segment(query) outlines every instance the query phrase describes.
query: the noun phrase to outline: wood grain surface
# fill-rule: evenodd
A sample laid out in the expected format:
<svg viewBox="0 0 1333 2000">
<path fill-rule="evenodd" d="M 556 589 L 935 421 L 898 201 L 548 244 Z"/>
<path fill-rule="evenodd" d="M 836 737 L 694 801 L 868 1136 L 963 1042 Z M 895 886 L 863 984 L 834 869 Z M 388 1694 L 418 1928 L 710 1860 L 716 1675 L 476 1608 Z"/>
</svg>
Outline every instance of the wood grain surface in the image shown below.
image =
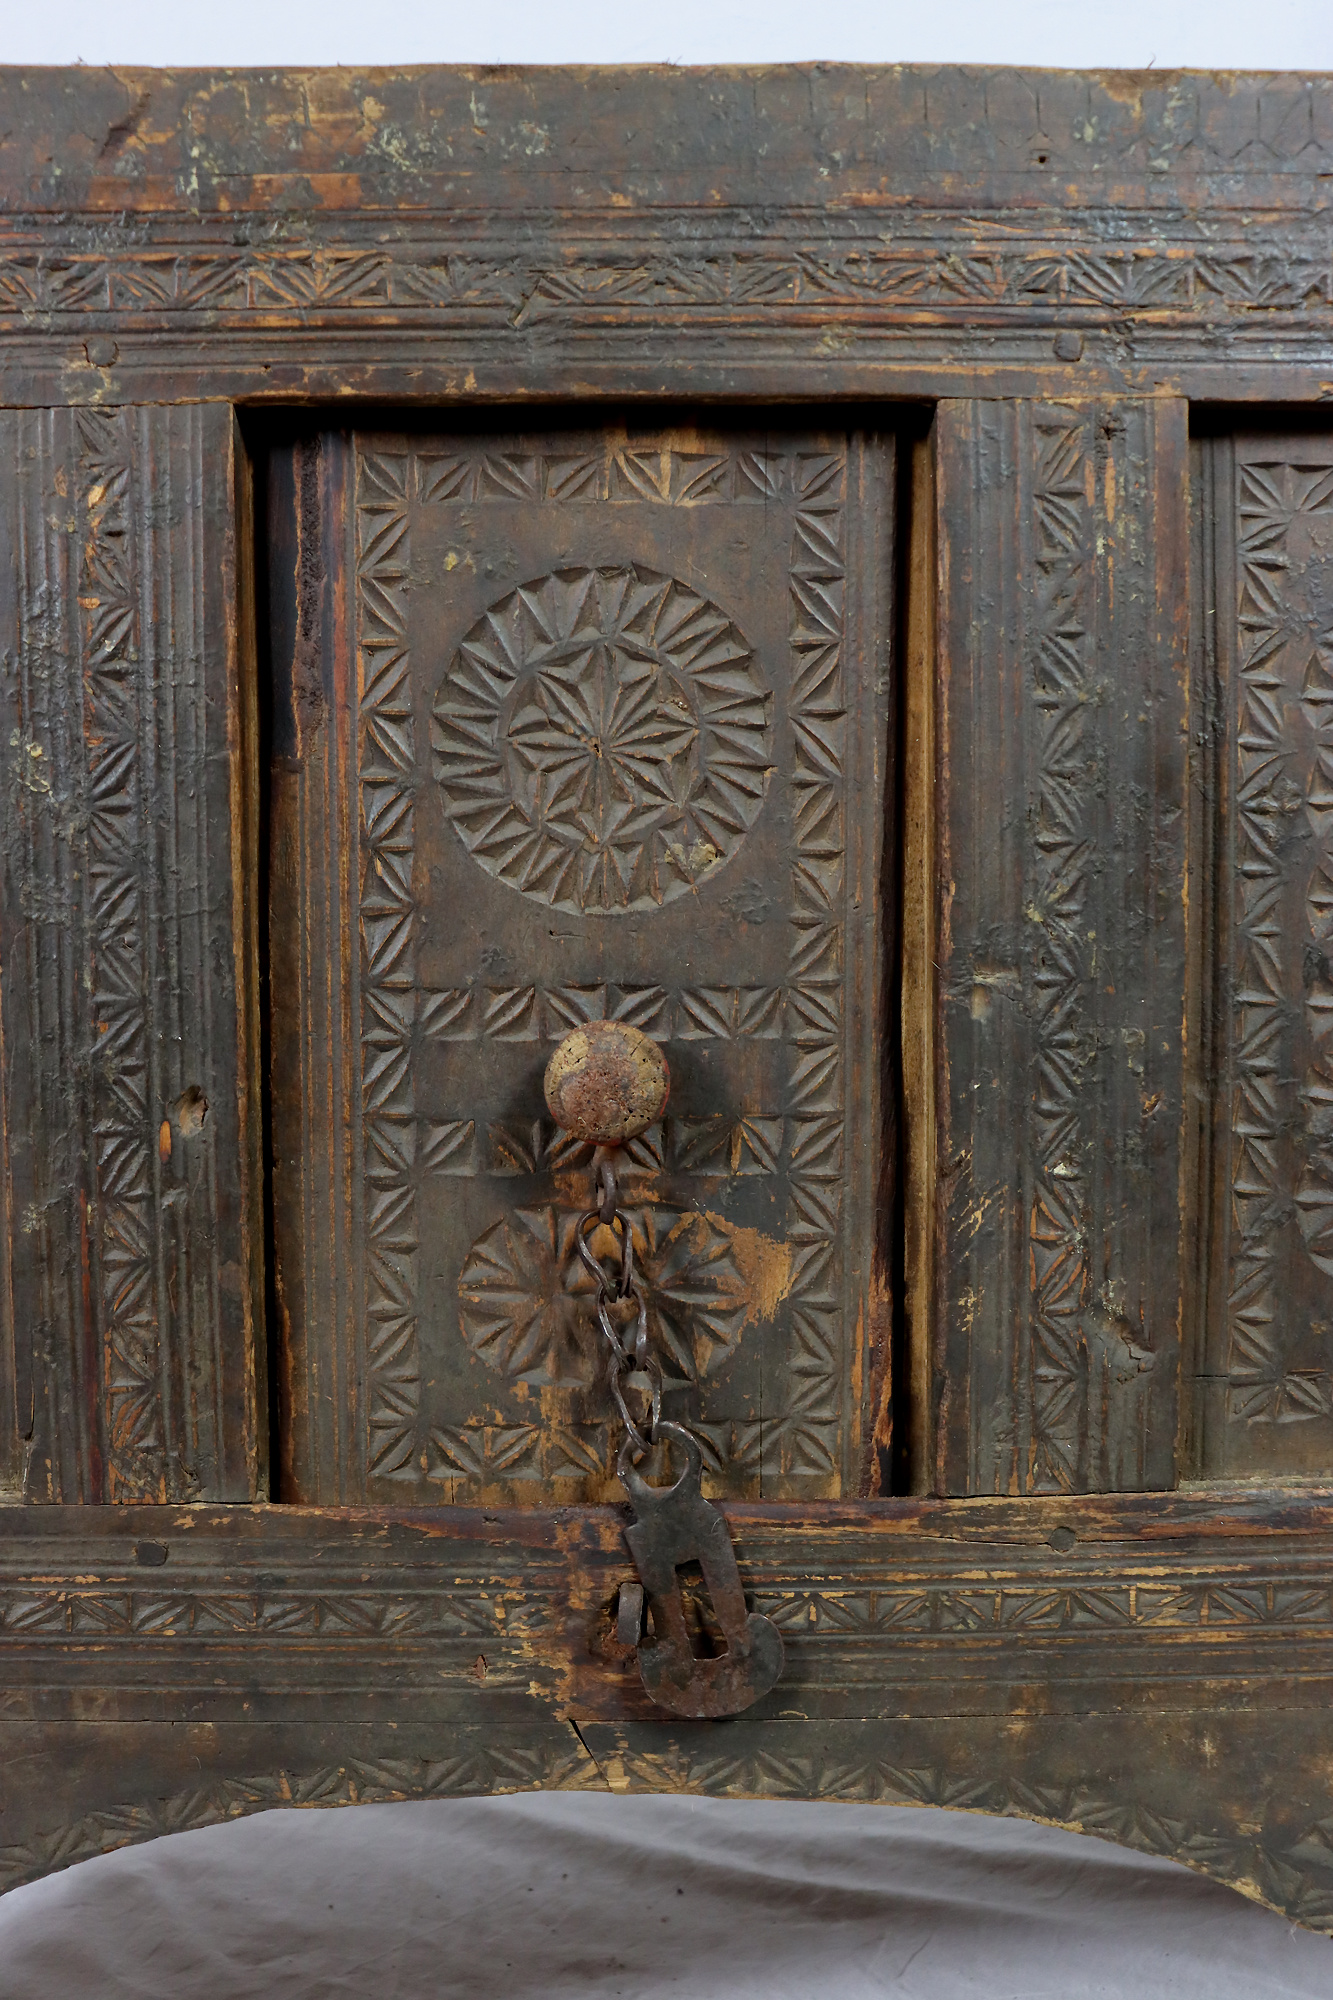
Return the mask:
<svg viewBox="0 0 1333 2000">
<path fill-rule="evenodd" d="M 865 1490 L 890 1333 L 873 1221 L 884 1153 L 880 1097 L 886 903 L 892 575 L 892 443 L 773 421 L 767 428 L 649 427 L 310 438 L 270 461 L 275 680 L 271 924 L 274 1006 L 275 1257 L 285 1356 L 284 1498 L 535 1504 L 620 1497 L 600 1335 L 573 1231 L 593 1202 L 592 1150 L 552 1123 L 541 1080 L 553 1046 L 581 1020 L 624 1019 L 653 1036 L 670 1060 L 667 1112 L 621 1152 L 620 1175 L 669 1411 L 703 1441 L 710 1489 L 740 1497 L 823 1497 Z M 323 496 L 313 538 L 301 506 L 306 489 Z"/>
<path fill-rule="evenodd" d="M 1328 407 L 1333 395 L 1333 78 L 817 67 L 741 71 L 0 72 L 0 1027 L 4 1210 L 0 1273 L 0 1882 L 19 1882 L 126 1841 L 270 1806 L 579 1785 L 941 1803 L 1055 1820 L 1183 1859 L 1310 1924 L 1333 1929 L 1333 1549 L 1326 1020 L 1330 577 Z M 569 1198 L 540 1131 L 539 1070 L 561 1020 L 662 988 L 679 1119 L 649 1177 L 686 1234 L 759 1232 L 792 1269 L 745 1280 L 771 1306 L 716 1372 L 678 1327 L 683 1395 L 710 1448 L 750 1599 L 782 1628 L 788 1673 L 744 1721 L 664 1722 L 610 1642 L 610 1608 L 629 1561 L 600 1443 L 564 1478 L 551 1441 L 600 1424 L 586 1385 L 521 1381 L 566 1349 L 517 1350 L 473 1253 Z M 635 566 L 667 580 L 761 686 L 716 767 L 762 769 L 762 803 L 601 875 L 562 849 L 559 812 L 510 844 L 467 807 L 487 617 L 551 618 Z M 606 942 L 646 895 L 672 963 Z M 800 1121 L 826 1121 L 832 1171 L 792 1148 Z M 808 484 L 821 453 L 842 483 L 834 510 Z M 801 688 L 838 651 L 837 700 Z M 749 473 L 781 465 L 763 505 L 741 499 Z M 841 1025 L 791 1028 L 813 993 Z"/>
</svg>

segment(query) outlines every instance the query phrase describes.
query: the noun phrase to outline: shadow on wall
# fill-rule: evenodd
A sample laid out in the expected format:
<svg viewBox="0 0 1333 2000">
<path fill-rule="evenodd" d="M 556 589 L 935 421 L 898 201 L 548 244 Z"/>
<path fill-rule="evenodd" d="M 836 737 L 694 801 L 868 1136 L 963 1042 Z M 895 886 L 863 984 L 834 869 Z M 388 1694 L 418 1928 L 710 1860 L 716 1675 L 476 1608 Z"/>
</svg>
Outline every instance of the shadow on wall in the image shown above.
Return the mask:
<svg viewBox="0 0 1333 2000">
<path fill-rule="evenodd" d="M 0 1902 L 4 2000 L 358 2000 L 558 2000 L 559 1995 L 660 2000 L 860 2000 L 882 1995 L 949 2000 L 1058 1994 L 1061 2000 L 1326 2000 L 1333 1988 L 1333 1944 L 1174 1864 L 1060 1829 L 930 1808 L 556 1793 L 365 1807 L 353 1812 L 277 1811 L 124 1849 L 13 1892 Z"/>
</svg>

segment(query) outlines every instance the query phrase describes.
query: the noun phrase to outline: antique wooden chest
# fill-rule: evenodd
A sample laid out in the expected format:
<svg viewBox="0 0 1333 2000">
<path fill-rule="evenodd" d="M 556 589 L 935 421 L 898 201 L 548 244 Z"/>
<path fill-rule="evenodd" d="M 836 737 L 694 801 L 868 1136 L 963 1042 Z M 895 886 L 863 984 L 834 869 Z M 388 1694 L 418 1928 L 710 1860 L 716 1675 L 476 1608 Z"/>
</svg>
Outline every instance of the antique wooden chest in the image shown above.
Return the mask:
<svg viewBox="0 0 1333 2000">
<path fill-rule="evenodd" d="M 740 71 L 0 72 L 0 1070 L 0 1884 L 17 1883 L 119 1843 L 259 1809 L 563 1785 L 928 1802 L 1050 1819 L 1178 1857 L 1319 1928 L 1333 1920 L 1333 78 L 819 68 Z M 597 1043 L 665 1063 L 671 1092 L 601 1149 L 542 1082 Z M 659 1509 L 683 1438 L 702 1484 L 691 1532 L 652 1581 L 622 1481 Z M 755 1636 L 777 1679 L 725 1680 Z M 677 1611 L 685 1668 L 660 1672 Z"/>
</svg>

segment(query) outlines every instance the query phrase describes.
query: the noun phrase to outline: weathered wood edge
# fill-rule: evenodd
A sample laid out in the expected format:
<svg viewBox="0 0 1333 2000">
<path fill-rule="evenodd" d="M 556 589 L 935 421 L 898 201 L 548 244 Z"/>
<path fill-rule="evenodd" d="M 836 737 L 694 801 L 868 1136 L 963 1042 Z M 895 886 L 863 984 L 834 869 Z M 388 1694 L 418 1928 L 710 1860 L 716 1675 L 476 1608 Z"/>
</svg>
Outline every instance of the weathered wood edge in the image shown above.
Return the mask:
<svg viewBox="0 0 1333 2000">
<path fill-rule="evenodd" d="M 1184 978 L 1185 633 L 1186 405 L 1162 399 L 1056 402 L 945 399 L 936 412 L 938 542 L 936 1035 L 938 1216 L 933 1490 L 945 1493 L 1174 1488 L 1179 1364 L 1181 1001 Z"/>
<path fill-rule="evenodd" d="M 7 1045 L 7 1174 L 14 1221 L 12 1291 L 18 1394 L 11 1404 L 13 1480 L 34 1500 L 253 1498 L 265 1489 L 257 1408 L 255 1116 L 234 897 L 246 870 L 236 806 L 243 760 L 234 626 L 237 574 L 232 415 L 222 406 L 148 406 L 140 410 L 61 409 L 0 417 L 12 564 L 0 583 L 6 673 L 4 935 Z"/>
<path fill-rule="evenodd" d="M 1326 72 L 1067 70 L 955 64 L 869 65 L 811 63 L 740 66 L 449 66 L 193 70 L 0 66 L 0 177 L 12 211 L 60 214 L 154 210 L 187 214 L 382 209 L 417 213 L 437 202 L 489 210 L 598 209 L 617 186 L 643 204 L 658 186 L 721 206 L 732 196 L 771 205 L 793 172 L 823 168 L 809 191 L 819 206 L 855 189 L 903 204 L 890 176 L 907 172 L 920 188 L 959 195 L 961 176 L 984 173 L 1034 208 L 1076 207 L 1090 189 L 1109 189 L 1116 205 L 1171 206 L 1170 177 L 1190 186 L 1300 185 L 1333 160 L 1333 78 Z M 746 180 L 718 183 L 726 168 Z"/>
<path fill-rule="evenodd" d="M 15 314 L 5 322 L 3 398 L 17 403 L 285 399 L 336 394 L 483 397 L 558 391 L 616 394 L 934 395 L 949 381 L 986 394 L 1087 393 L 1128 382 L 1149 393 L 1318 399 L 1330 394 L 1330 325 L 1325 194 L 1319 183 L 1325 79 L 1257 80 L 1252 129 L 1233 136 L 1225 164 L 1207 176 L 1167 172 L 1144 203 L 1143 241 L 1106 250 L 1097 222 L 1071 208 L 1056 224 L 1061 254 L 1050 259 L 1051 218 L 1060 201 L 1030 160 L 997 171 L 957 162 L 935 212 L 890 187 L 840 183 L 841 215 L 821 187 L 799 191 L 757 263 L 749 263 L 752 221 L 733 212 L 711 231 L 701 227 L 711 197 L 677 184 L 628 195 L 652 220 L 625 228 L 614 216 L 616 189 L 593 185 L 578 216 L 585 246 L 539 217 L 538 255 L 522 262 L 522 243 L 492 231 L 488 218 L 460 239 L 458 188 L 430 203 L 418 185 L 404 190 L 399 211 L 426 210 L 427 224 L 401 259 L 372 247 L 384 215 L 371 216 L 369 239 L 335 209 L 318 216 L 319 201 L 350 199 L 350 188 L 301 191 L 293 180 L 276 189 L 259 159 L 239 245 L 235 213 L 203 218 L 191 187 L 127 199 L 123 176 L 115 176 L 86 213 L 70 216 L 70 183 L 57 189 L 57 210 L 19 218 L 21 254 L 6 265 L 6 284 L 20 287 Z M 685 1780 L 718 1787 L 838 1795 L 837 1753 L 827 1750 L 818 1766 L 808 1746 L 782 1779 L 783 1740 L 764 1720 L 734 1730 L 768 1730 L 768 1750 L 729 1777 L 687 1766 Z M 865 285 L 867 243 L 882 244 L 885 207 L 910 214 L 917 234 L 939 232 L 943 255 L 976 276 L 978 289 L 945 299 L 938 266 L 918 277 L 915 242 L 902 243 Z M 314 1758 L 312 1739 L 280 1724 L 282 1742 L 247 1767 L 268 1770 L 306 1758 L 302 1797 L 359 1793 L 381 1781 Z M 1278 1770 L 1284 1782 L 1329 1758 L 1307 1710 L 1284 1739 L 1278 1705 L 1254 1719 L 1262 1762 Z M 137 289 L 147 271 L 121 221 L 134 212 L 153 220 L 181 217 L 165 299 Z M 192 1823 L 190 1799 L 167 1769 L 151 1768 L 142 1730 L 134 1743 L 131 1788 L 148 1797 L 161 1785 L 170 1802 L 165 1823 Z M 114 105 L 104 131 L 93 130 L 89 150 L 113 166 L 147 113 L 131 99 Z M 1127 1765 L 1157 1770 L 1169 1732 L 1136 1739 L 1124 1720 L 1111 1762 L 1122 1802 Z M 1282 165 L 1272 143 L 1292 117 L 1311 171 L 1253 172 L 1241 156 L 1252 147 Z M 1275 1906 L 1291 1909 L 1292 1853 L 1304 1846 L 1318 1861 L 1331 1836 L 1314 1818 L 1311 1834 L 1261 1848 L 1281 1860 Z M 495 242 L 501 251 L 490 293 L 454 285 Z M 44 1868 L 79 1855 L 77 1829 L 87 1816 L 67 1818 Z M 1240 213 L 1250 216 L 1249 240 L 1225 242 L 1220 257 L 1199 249 L 1222 218 L 1238 238 Z M 651 1744 L 650 1782 L 666 1783 L 672 1737 L 660 1727 Z M 287 1780 L 227 1780 L 262 1792 L 258 1804 L 291 1803 Z M 1192 1806 L 1171 1851 L 1215 1839 Z M 78 123 L 97 123 L 86 114 L 87 71 L 63 76 Z M 954 229 L 947 202 L 994 217 L 992 231 Z M 976 1759 L 979 1744 L 950 1719 L 937 1721 L 960 1755 Z M 1162 211 L 1185 194 L 1188 212 L 1175 240 L 1160 226 Z M 690 253 L 644 260 L 665 227 Z M 1053 343 L 1064 332 L 1083 342 L 1079 363 L 1057 362 Z M 1255 1776 L 1232 1770 L 1233 1798 L 1253 1807 Z M 56 1755 L 35 1779 L 51 1824 L 50 1779 L 64 1762 Z M 1078 1824 L 1075 1793 L 1056 1789 L 1054 1817 Z M 532 207 L 532 181 L 516 178 L 508 196 L 512 208 Z M 115 1724 L 77 1724 L 78 1741 L 105 1743 Z M 251 1743 L 229 1728 L 226 1761 L 234 1771 Z M 1307 1853 L 1293 1868 L 1298 1897 L 1315 1878 Z M 1047 293 L 1027 282 L 1048 260 L 1059 275 Z M 1018 212 L 1034 223 L 1029 243 L 1013 246 L 1012 229 Z M 1136 198 L 1131 175 L 1119 178 L 1110 203 Z M 1079 272 L 1094 252 L 1096 285 L 1081 293 Z M 181 1731 L 168 1723 L 160 1738 L 175 1759 Z M 1182 288 L 1174 304 L 1160 305 L 1159 280 Z M 1040 1808 L 1041 1794 L 1023 1785 L 1019 1810 Z M 344 1741 L 371 1747 L 370 1731 L 338 1730 Z M 89 235 L 105 229 L 116 238 L 117 258 Z M 1243 95 L 1234 82 L 1210 80 L 1225 100 Z M 1034 129 L 1013 112 L 1009 143 Z M 23 271 L 38 270 L 38 292 L 25 296 Z M 1271 1684 L 1252 1678 L 1249 1698 L 1262 1701 Z M 1004 1784 L 997 1779 L 989 1809 L 1003 1811 Z M 1206 1731 L 1213 1721 L 1202 1702 L 1192 1726 Z M 265 243 L 275 207 L 283 212 L 278 236 Z M 1238 1864 L 1257 1882 L 1270 1863 Z M 857 1776 L 860 1797 L 881 1780 Z M 370 348 L 388 350 L 388 362 L 366 360 Z M 1160 259 L 1146 256 L 1155 236 L 1164 243 Z M 588 77 L 579 78 L 578 105 L 586 106 Z M 1092 1755 L 1081 1735 L 1078 1770 Z M 483 157 L 482 176 L 493 177 L 495 160 Z M 390 1756 L 390 1738 L 380 1734 L 375 1747 Z M 144 1535 L 165 1532 L 160 1513 Z M 1140 1807 L 1116 1807 L 1134 1823 Z M 1264 95 L 1274 108 L 1265 131 Z M 1006 264 L 999 245 L 1018 250 Z"/>
<path fill-rule="evenodd" d="M 815 1752 L 800 1747 L 804 1724 L 758 1725 L 733 1722 L 723 1751 L 704 1757 L 679 1724 L 623 1733 L 565 1725 L 509 1737 L 493 1730 L 437 1732 L 427 1741 L 370 1729 L 318 1733 L 296 1746 L 289 1730 L 252 1731 L 241 1752 L 252 1760 L 243 1770 L 195 1731 L 189 1747 L 197 1772 L 189 1786 L 158 1789 L 148 1774 L 113 1801 L 65 1813 L 50 1799 L 20 1827 L 0 1822 L 0 1885 L 6 1891 L 125 1846 L 274 1809 L 307 1809 L 557 1790 L 664 1793 L 934 1806 L 1056 1824 L 1184 1864 L 1312 1930 L 1333 1933 L 1333 1873 L 1327 1814 L 1270 1834 L 1202 1800 L 1181 1814 L 1148 1783 L 1106 1795 L 1106 1770 L 1128 1754 L 1159 1765 L 1174 1733 L 1125 1729 L 1100 1746 L 1100 1769 L 1090 1783 L 1069 1780 L 1069 1757 L 1086 1754 L 1087 1738 L 1048 1730 L 1044 1757 L 1027 1744 L 1030 1776 L 1022 1780 L 993 1772 L 1013 1727 L 1007 1723 L 950 1755 L 949 1724 L 887 1740 L 881 1731 L 825 1732 Z M 1191 1739 L 1191 1774 L 1230 1751 L 1255 1748 L 1222 1717 L 1206 1715 Z M 86 1724 L 78 1751 L 92 1761 L 108 1760 L 110 1729 Z"/>
<path fill-rule="evenodd" d="M 480 70 L 193 72 L 0 69 L 0 403 L 502 398 L 532 396 L 899 396 L 1133 393 L 1247 399 L 1333 399 L 1333 79 L 1326 75 L 1159 74 L 818 66 L 745 70 Z"/>
<path fill-rule="evenodd" d="M 784 1686 L 748 1717 L 708 1728 L 653 1718 L 627 1669 L 592 1655 L 599 1613 L 626 1567 L 616 1509 L 549 1514 L 232 1507 L 6 1510 L 1 1514 L 0 1881 L 9 1887 L 123 1844 L 268 1808 L 565 1787 L 934 1804 L 1043 1819 L 1181 1860 L 1310 1926 L 1333 1931 L 1333 1561 L 1328 1554 L 1333 1488 L 1309 1497 L 1277 1490 L 1051 1501 L 875 1502 L 857 1509 L 728 1508 L 753 1596 L 782 1617 L 792 1667 Z M 989 1642 L 970 1617 L 1006 1592 L 1033 1608 Z M 1132 1571 L 1157 1608 L 1135 1629 L 1115 1610 Z M 894 1628 L 885 1608 L 896 1591 L 934 1609 Z M 30 1713 L 41 1712 L 44 1754 L 33 1756 Z M 320 1602 L 337 1628 L 320 1633 Z"/>
</svg>

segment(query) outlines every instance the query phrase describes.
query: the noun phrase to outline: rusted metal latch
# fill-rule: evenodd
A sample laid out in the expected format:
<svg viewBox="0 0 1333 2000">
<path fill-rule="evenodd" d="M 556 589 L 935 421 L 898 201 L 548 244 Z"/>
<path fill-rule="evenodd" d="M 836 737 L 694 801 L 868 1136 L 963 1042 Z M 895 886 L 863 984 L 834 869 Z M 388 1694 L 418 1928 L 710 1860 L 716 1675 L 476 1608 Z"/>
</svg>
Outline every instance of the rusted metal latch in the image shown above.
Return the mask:
<svg viewBox="0 0 1333 2000">
<path fill-rule="evenodd" d="M 679 1714 L 695 1717 L 732 1715 L 748 1707 L 776 1684 L 785 1663 L 781 1636 L 769 1618 L 748 1611 L 734 1551 L 725 1519 L 701 1494 L 701 1451 L 692 1433 L 682 1425 L 658 1421 L 653 1436 L 679 1445 L 686 1455 L 686 1467 L 674 1484 L 663 1488 L 649 1485 L 633 1466 L 630 1439 L 622 1446 L 617 1469 L 638 1518 L 624 1533 L 647 1596 L 654 1627 L 654 1644 L 638 1646 L 640 1676 L 652 1700 Z M 682 1566 L 698 1561 L 727 1650 L 712 1659 L 693 1655 L 680 1581 Z"/>
<path fill-rule="evenodd" d="M 619 1205 L 614 1150 L 652 1124 L 665 1107 L 670 1082 L 664 1057 L 649 1037 L 627 1023 L 600 1021 L 573 1031 L 558 1045 L 546 1072 L 546 1097 L 553 1117 L 563 1129 L 595 1146 L 597 1205 L 579 1221 L 576 1238 L 579 1255 L 597 1287 L 597 1317 L 608 1351 L 607 1380 L 624 1432 L 616 1469 L 637 1517 L 624 1534 L 643 1586 L 622 1585 L 616 1615 L 619 1648 L 636 1651 L 643 1686 L 656 1703 L 684 1717 L 720 1717 L 741 1712 L 774 1687 L 785 1664 L 781 1636 L 769 1618 L 749 1612 L 726 1520 L 701 1494 L 702 1458 L 698 1441 L 685 1426 L 661 1419 L 661 1369 L 649 1346 L 647 1304 L 635 1271 L 632 1230 Z M 700 1658 L 692 1646 L 681 1572 L 698 1564 L 725 1650 Z M 642 1476 L 639 1465 L 658 1444 L 684 1455 L 685 1463 L 672 1484 L 655 1487 Z M 609 1229 L 619 1244 L 618 1268 L 610 1269 L 594 1252 L 590 1239 L 599 1228 Z M 645 1592 L 653 1635 L 651 1643 L 642 1638 Z M 627 1396 L 644 1405 L 636 1415 Z"/>
</svg>

